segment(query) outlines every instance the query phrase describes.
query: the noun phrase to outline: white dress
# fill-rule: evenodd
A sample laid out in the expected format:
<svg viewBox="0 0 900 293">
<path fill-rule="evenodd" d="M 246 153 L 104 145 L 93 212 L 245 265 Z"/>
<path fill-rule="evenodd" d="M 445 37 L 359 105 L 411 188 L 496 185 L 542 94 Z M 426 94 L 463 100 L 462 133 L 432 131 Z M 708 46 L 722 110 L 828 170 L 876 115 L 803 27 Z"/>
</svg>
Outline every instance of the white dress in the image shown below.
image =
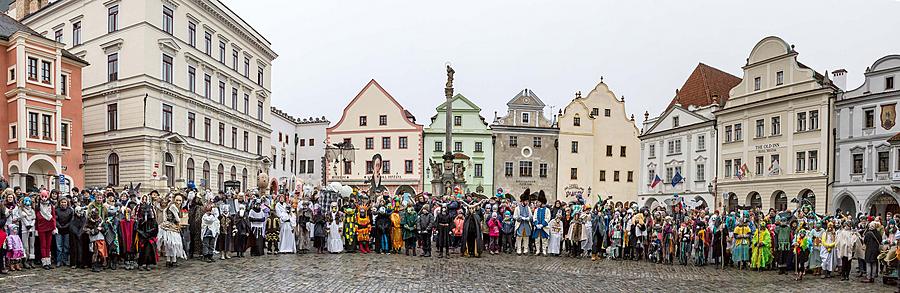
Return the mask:
<svg viewBox="0 0 900 293">
<path fill-rule="evenodd" d="M 562 239 L 562 235 L 563 231 L 561 223 L 557 220 L 559 219 L 555 219 L 550 222 L 550 235 L 548 249 L 548 253 L 553 254 L 560 254 L 560 248 Z"/>
<path fill-rule="evenodd" d="M 294 216 L 289 213 L 286 205 L 282 203 L 278 203 L 276 206 L 276 214 L 281 221 L 280 232 L 279 253 L 294 253 L 296 248 L 294 233 L 294 229 L 296 221 Z"/>
<path fill-rule="evenodd" d="M 328 234 L 327 238 L 328 247 L 328 251 L 332 253 L 339 253 L 343 251 L 344 243 L 340 231 L 341 223 L 337 222 L 333 220 L 328 225 Z"/>
</svg>

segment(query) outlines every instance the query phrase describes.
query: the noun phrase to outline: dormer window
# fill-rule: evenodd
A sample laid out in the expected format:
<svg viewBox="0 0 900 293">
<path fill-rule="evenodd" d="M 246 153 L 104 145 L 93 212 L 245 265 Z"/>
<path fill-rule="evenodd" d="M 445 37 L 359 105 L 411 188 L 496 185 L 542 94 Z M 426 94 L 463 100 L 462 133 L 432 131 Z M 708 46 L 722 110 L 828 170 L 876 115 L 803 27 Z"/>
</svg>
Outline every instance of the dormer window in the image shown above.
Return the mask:
<svg viewBox="0 0 900 293">
<path fill-rule="evenodd" d="M 673 128 L 674 127 L 679 127 L 680 124 L 680 120 L 678 116 L 674 116 L 672 119 Z"/>
</svg>

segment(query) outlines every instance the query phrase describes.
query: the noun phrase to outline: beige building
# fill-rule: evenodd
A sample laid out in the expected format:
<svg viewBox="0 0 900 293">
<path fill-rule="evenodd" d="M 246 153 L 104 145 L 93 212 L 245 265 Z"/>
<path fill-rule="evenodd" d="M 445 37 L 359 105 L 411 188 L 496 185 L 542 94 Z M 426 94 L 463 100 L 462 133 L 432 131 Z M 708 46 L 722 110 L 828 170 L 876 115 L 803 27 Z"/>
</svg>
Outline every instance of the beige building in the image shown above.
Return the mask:
<svg viewBox="0 0 900 293">
<path fill-rule="evenodd" d="M 717 112 L 717 137 L 719 156 L 717 169 L 718 177 L 717 191 L 723 201 L 719 201 L 728 211 L 740 206 L 782 209 L 797 207 L 796 202 L 808 202 L 820 213 L 825 213 L 828 199 L 829 158 L 832 153 L 832 142 L 828 131 L 835 88 L 829 79 L 797 61 L 798 52 L 790 45 L 778 37 L 768 37 L 761 40 L 751 51 L 745 66 L 742 81 L 730 91 L 730 97 L 722 109 Z"/>
<path fill-rule="evenodd" d="M 600 197 L 605 198 L 612 196 L 614 202 L 637 202 L 637 185 L 635 177 L 640 170 L 640 163 L 638 129 L 635 125 L 633 115 L 629 118 L 625 111 L 625 100 L 617 97 L 602 80 L 584 97 L 578 92 L 575 97 L 559 114 L 559 143 L 557 192 L 560 199 L 569 200 L 581 195 L 590 203 L 595 203 Z"/>
<path fill-rule="evenodd" d="M 330 149 L 339 142 L 353 147 L 352 155 L 340 157 L 327 154 L 331 151 L 326 148 L 326 183 L 336 182 L 353 187 L 361 191 L 368 191 L 371 196 L 373 189 L 390 194 L 401 194 L 408 193 L 412 195 L 423 192 L 423 136 L 423 126 L 416 123 L 414 116 L 406 110 L 386 91 L 373 79 L 345 107 L 341 118 L 337 123 L 326 130 L 326 144 Z"/>
<path fill-rule="evenodd" d="M 272 61 L 277 57 L 268 40 L 221 2 L 214 0 L 63 0 L 34 7 L 13 9 L 9 14 L 23 17 L 22 22 L 48 37 L 65 44 L 67 49 L 91 64 L 83 70 L 84 117 L 85 183 L 88 187 L 140 183 L 144 189 L 165 189 L 170 186 L 183 187 L 192 183 L 198 187 L 221 191 L 225 181 L 240 180 L 244 189 L 257 172 L 268 170 L 269 156 L 271 76 Z"/>
</svg>

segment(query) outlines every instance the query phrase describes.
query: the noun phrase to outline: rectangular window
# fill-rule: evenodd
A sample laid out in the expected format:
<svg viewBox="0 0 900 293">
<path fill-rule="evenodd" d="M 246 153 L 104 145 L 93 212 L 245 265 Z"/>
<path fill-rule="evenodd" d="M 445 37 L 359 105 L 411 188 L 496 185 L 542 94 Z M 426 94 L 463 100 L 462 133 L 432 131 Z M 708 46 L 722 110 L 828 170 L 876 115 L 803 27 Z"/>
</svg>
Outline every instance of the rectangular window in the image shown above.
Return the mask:
<svg viewBox="0 0 900 293">
<path fill-rule="evenodd" d="M 296 163 L 298 163 L 298 173 L 301 174 L 305 174 L 306 172 L 306 161 L 304 160 L 300 160 Z"/>
<path fill-rule="evenodd" d="M 606 145 L 606 156 L 609 157 L 613 156 L 613 146 L 611 145 Z"/>
<path fill-rule="evenodd" d="M 243 113 L 245 114 L 249 114 L 249 106 L 250 98 L 249 94 L 244 94 L 244 104 Z"/>
<path fill-rule="evenodd" d="M 633 174 L 634 176 L 634 171 L 627 171 L 627 182 L 632 182 L 634 181 L 633 176 L 634 178 Z"/>
<path fill-rule="evenodd" d="M 444 150 L 443 147 L 443 145 L 441 141 L 435 141 L 434 144 L 434 151 L 436 152 L 440 152 Z"/>
<path fill-rule="evenodd" d="M 223 64 L 225 64 L 226 48 L 226 44 L 224 41 L 220 41 L 219 44 L 219 62 Z"/>
<path fill-rule="evenodd" d="M 627 155 L 627 151 L 625 150 L 627 150 L 626 146 L 620 146 L 620 157 L 626 157 Z"/>
<path fill-rule="evenodd" d="M 513 163 L 511 162 L 505 162 L 504 167 L 504 173 L 505 177 L 509 177 L 513 176 Z"/>
<path fill-rule="evenodd" d="M 679 139 L 677 140 L 675 140 L 674 143 L 675 153 L 677 154 L 681 154 L 682 150 L 681 145 L 681 140 Z"/>
<path fill-rule="evenodd" d="M 188 41 L 190 46 L 196 48 L 196 24 L 193 22 L 189 22 L 188 25 Z"/>
<path fill-rule="evenodd" d="M 165 82 L 172 83 L 173 62 L 173 58 L 172 57 L 165 54 L 163 54 L 162 61 L 163 66 L 162 67 L 162 78 Z"/>
<path fill-rule="evenodd" d="M 30 138 L 35 138 L 35 139 L 39 138 L 39 131 L 38 127 L 39 113 L 29 112 L 28 115 L 28 134 Z"/>
<path fill-rule="evenodd" d="M 815 130 L 819 128 L 819 114 L 818 110 L 813 110 L 809 112 L 809 129 L 811 130 Z"/>
<path fill-rule="evenodd" d="M 546 163 L 540 163 L 539 166 L 539 176 L 542 178 L 546 178 L 548 175 L 548 164 Z"/>
<path fill-rule="evenodd" d="M 649 158 L 653 158 L 657 155 L 655 155 L 656 151 L 655 143 L 650 143 L 652 144 L 648 145 Z"/>
<path fill-rule="evenodd" d="M 188 66 L 188 88 L 191 93 L 195 93 L 196 89 L 196 71 L 194 67 L 192 66 Z"/>
<path fill-rule="evenodd" d="M 571 143 L 571 153 L 578 153 L 578 141 L 574 141 L 572 142 Z"/>
<path fill-rule="evenodd" d="M 799 132 L 808 130 L 807 129 L 806 116 L 806 112 L 799 112 L 801 113 L 796 113 L 797 129 L 795 129 Z"/>
<path fill-rule="evenodd" d="M 257 136 L 257 155 L 262 155 L 262 146 L 263 146 L 262 142 L 263 138 L 261 136 Z"/>
<path fill-rule="evenodd" d="M 48 61 L 42 61 L 41 64 L 41 82 L 47 84 L 51 84 L 51 71 L 52 63 Z"/>
<path fill-rule="evenodd" d="M 391 138 L 389 137 L 382 137 L 382 149 L 390 149 L 391 147 Z"/>
<path fill-rule="evenodd" d="M 522 177 L 532 177 L 532 162 L 530 161 L 520 161 L 519 164 L 520 172 L 519 176 Z"/>
<path fill-rule="evenodd" d="M 741 159 L 734 159 L 734 171 L 736 175 L 741 170 L 742 166 L 742 164 Z M 677 167 L 677 172 L 678 170 L 680 174 L 680 167 Z"/>
<path fill-rule="evenodd" d="M 778 71 L 776 74 L 776 85 L 782 85 L 784 80 L 784 72 L 782 71 Z"/>
<path fill-rule="evenodd" d="M 76 46 L 81 44 L 81 26 L 82 26 L 80 21 L 73 23 L 73 29 L 72 27 L 73 33 L 73 46 Z"/>
<path fill-rule="evenodd" d="M 226 96 L 225 82 L 223 81 L 219 81 L 219 103 L 223 105 L 225 104 L 225 94 Z"/>
<path fill-rule="evenodd" d="M 762 175 L 765 168 L 764 165 L 764 157 L 762 156 L 757 156 L 755 159 L 755 164 L 756 170 L 755 174 L 758 175 Z"/>
<path fill-rule="evenodd" d="M 209 118 L 204 118 L 204 139 L 206 142 L 210 142 L 211 138 L 211 119 Z"/>
<path fill-rule="evenodd" d="M 386 126 L 387 124 L 387 115 L 380 115 L 379 118 L 379 126 Z"/>
<path fill-rule="evenodd" d="M 680 123 L 680 120 L 678 116 L 674 116 L 672 119 L 673 128 L 675 127 L 679 127 Z"/>
<path fill-rule="evenodd" d="M 477 178 L 482 178 L 483 176 L 483 165 L 481 164 L 474 164 L 474 177 Z"/>
<path fill-rule="evenodd" d="M 573 180 L 577 180 L 578 178 L 577 172 L 577 168 L 570 168 L 570 179 Z"/>
<path fill-rule="evenodd" d="M 237 132 L 238 132 L 236 127 L 232 127 L 231 136 L 231 148 L 236 149 L 237 145 Z M 293 160 L 292 161 L 293 163 Z"/>
<path fill-rule="evenodd" d="M 599 173 L 599 181 L 604 182 L 606 181 L 606 171 L 604 170 L 600 170 Z"/>
<path fill-rule="evenodd" d="M 188 114 L 188 126 L 187 124 L 188 130 L 188 136 L 193 138 L 194 136 L 195 138 L 195 128 L 196 118 L 194 113 L 190 112 Z"/>
<path fill-rule="evenodd" d="M 219 122 L 218 127 L 218 143 L 220 146 L 224 146 L 225 138 L 225 124 L 221 122 Z M 282 165 L 284 165 L 284 163 L 282 160 Z"/>
<path fill-rule="evenodd" d="M 172 9 L 168 7 L 163 7 L 163 30 L 168 33 L 171 34 L 173 33 L 174 19 L 174 17 Z"/>
<path fill-rule="evenodd" d="M 614 171 L 614 182 L 619 182 L 620 180 L 620 171 Z"/>
<path fill-rule="evenodd" d="M 359 116 L 359 126 L 367 126 L 367 116 Z"/>
<path fill-rule="evenodd" d="M 209 99 L 211 99 L 211 76 L 207 74 L 204 74 L 204 98 Z"/>
<path fill-rule="evenodd" d="M 478 153 L 483 152 L 483 146 L 482 142 L 475 142 L 474 152 Z"/>
<path fill-rule="evenodd" d="M 163 104 L 162 109 L 163 113 L 162 120 L 162 129 L 165 131 L 171 132 L 172 131 L 173 123 L 173 109 L 171 105 L 169 105 Z"/>
<path fill-rule="evenodd" d="M 517 147 L 517 136 L 510 136 L 509 139 L 509 146 L 512 147 Z"/>
<path fill-rule="evenodd" d="M 249 146 L 249 133 L 248 131 L 244 131 L 243 134 L 243 150 L 244 152 L 248 152 Z"/>
<path fill-rule="evenodd" d="M 775 169 L 773 166 L 773 174 L 777 175 L 780 174 L 780 155 L 774 154 L 772 155 L 771 156 L 771 163 L 774 167 L 774 165 L 778 165 L 778 169 Z"/>
<path fill-rule="evenodd" d="M 704 181 L 705 179 L 705 165 L 703 164 L 698 164 L 696 167 L 696 180 L 699 181 Z"/>
<path fill-rule="evenodd" d="M 878 172 L 888 172 L 889 170 L 889 152 L 885 151 L 882 151 L 877 153 L 878 163 L 877 162 L 878 168 Z"/>
<path fill-rule="evenodd" d="M 398 137 L 398 148 L 401 149 L 407 149 L 408 147 L 408 138 L 406 137 Z"/>
<path fill-rule="evenodd" d="M 350 161 L 344 161 L 344 175 L 350 175 L 352 172 L 352 162 Z"/>
<path fill-rule="evenodd" d="M 796 155 L 796 164 L 795 168 L 796 172 L 803 172 L 805 171 L 805 167 L 806 159 L 805 152 L 797 152 Z"/>
<path fill-rule="evenodd" d="M 69 147 L 69 136 L 70 127 L 69 123 L 61 123 L 61 139 L 60 139 L 62 147 Z"/>
<path fill-rule="evenodd" d="M 212 35 L 210 32 L 206 31 L 205 33 L 204 31 L 204 47 L 205 51 L 203 52 L 209 56 L 211 56 L 212 40 Z"/>
<path fill-rule="evenodd" d="M 853 163 L 853 173 L 856 174 L 862 174 L 863 172 L 863 154 L 854 154 L 852 155 Z"/>
<path fill-rule="evenodd" d="M 761 77 L 755 77 L 754 80 L 754 91 L 757 91 L 761 89 Z"/>
<path fill-rule="evenodd" d="M 61 29 L 54 31 L 54 39 L 56 42 L 63 43 L 63 33 L 62 29 Z"/>
<path fill-rule="evenodd" d="M 780 131 L 780 117 L 772 117 L 771 120 L 771 135 L 776 136 L 781 134 Z"/>
<path fill-rule="evenodd" d="M 407 174 L 412 174 L 413 172 L 413 160 L 405 160 L 404 163 L 404 173 Z M 477 171 L 477 168 L 476 169 Z"/>
<path fill-rule="evenodd" d="M 107 116 L 108 130 L 110 131 L 117 130 L 118 128 L 117 109 L 117 105 L 118 104 L 114 103 L 112 104 L 108 104 L 107 107 Z"/>
<path fill-rule="evenodd" d="M 52 140 L 53 138 L 52 134 L 53 132 L 53 115 L 43 114 L 41 118 L 42 118 L 42 139 L 45 140 Z"/>
<path fill-rule="evenodd" d="M 315 171 L 315 161 L 313 160 L 307 160 L 307 173 L 310 174 L 314 173 Z"/>
<path fill-rule="evenodd" d="M 60 84 L 59 82 L 60 88 L 60 94 L 64 96 L 68 96 L 68 75 L 64 74 L 63 73 L 60 77 Z"/>
<path fill-rule="evenodd" d="M 264 74 L 265 70 L 263 66 L 259 66 L 258 69 L 257 84 L 260 86 L 264 86 Z"/>
<path fill-rule="evenodd" d="M 453 126 L 462 126 L 462 117 L 460 116 L 454 116 L 453 121 Z"/>
<path fill-rule="evenodd" d="M 873 109 L 865 109 L 864 112 L 864 127 L 867 128 L 874 128 L 875 118 L 875 110 Z"/>
<path fill-rule="evenodd" d="M 808 158 L 809 162 L 808 166 L 808 170 L 812 171 L 816 171 L 818 166 L 818 156 L 817 151 L 809 151 L 808 154 Z"/>
<path fill-rule="evenodd" d="M 28 80 L 35 81 L 39 80 L 38 79 L 38 60 L 35 58 L 29 57 L 27 61 L 28 62 L 27 67 L 27 74 Z"/>
<path fill-rule="evenodd" d="M 890 90 L 894 88 L 894 77 L 892 76 L 890 76 L 885 78 L 885 90 Z"/>
<path fill-rule="evenodd" d="M 541 137 L 533 137 L 533 147 L 536 148 L 541 148 L 542 146 L 542 142 Z"/>
<path fill-rule="evenodd" d="M 724 169 L 724 176 L 727 178 L 732 176 L 732 161 L 730 160 L 725 160 Z"/>
<path fill-rule="evenodd" d="M 111 6 L 108 10 L 108 32 L 113 32 L 117 30 L 118 28 L 118 5 L 113 5 L 115 6 Z"/>
<path fill-rule="evenodd" d="M 648 170 L 648 182 L 653 182 L 655 179 L 656 175 L 656 171 L 655 169 L 652 169 Z"/>
<path fill-rule="evenodd" d="M 244 77 L 249 77 L 249 71 L 250 61 L 250 57 L 245 57 L 244 60 L 244 69 L 243 73 Z"/>
<path fill-rule="evenodd" d="M 231 103 L 231 108 L 236 111 L 238 108 L 238 92 L 237 88 L 232 88 Z"/>
<path fill-rule="evenodd" d="M 731 127 L 730 125 L 725 127 L 725 142 L 731 142 L 733 141 L 732 136 L 733 133 L 732 126 Z"/>
<path fill-rule="evenodd" d="M 742 124 L 735 124 L 734 127 L 734 137 L 735 141 L 741 141 L 742 139 Z"/>
<path fill-rule="evenodd" d="M 609 109 L 604 109 L 604 116 L 606 117 L 610 117 L 611 115 L 611 110 Z"/>
<path fill-rule="evenodd" d="M 365 149 L 370 150 L 374 149 L 374 138 L 368 137 L 366 138 L 365 139 Z"/>
<path fill-rule="evenodd" d="M 579 126 L 581 125 L 581 121 L 579 116 L 578 118 L 577 116 L 573 118 L 573 125 L 575 126 Z"/>
<path fill-rule="evenodd" d="M 390 174 L 391 169 L 391 165 L 389 160 L 384 160 L 386 161 L 382 161 L 382 174 Z"/>
<path fill-rule="evenodd" d="M 703 151 L 706 149 L 705 140 L 705 135 L 701 134 L 702 135 L 698 135 L 697 140 L 697 150 L 699 151 Z"/>
<path fill-rule="evenodd" d="M 232 68 L 236 71 L 238 70 L 239 54 L 237 49 L 233 49 L 232 52 Z"/>
<path fill-rule="evenodd" d="M 527 125 L 530 123 L 530 113 L 528 112 L 523 112 L 522 115 L 522 124 Z"/>
<path fill-rule="evenodd" d="M 454 142 L 454 152 L 463 152 L 462 147 L 463 149 L 463 145 L 462 142 Z"/>
<path fill-rule="evenodd" d="M 760 119 L 756 120 L 756 132 L 755 136 L 756 138 L 760 138 L 764 136 L 765 130 L 765 123 L 763 119 Z"/>
</svg>

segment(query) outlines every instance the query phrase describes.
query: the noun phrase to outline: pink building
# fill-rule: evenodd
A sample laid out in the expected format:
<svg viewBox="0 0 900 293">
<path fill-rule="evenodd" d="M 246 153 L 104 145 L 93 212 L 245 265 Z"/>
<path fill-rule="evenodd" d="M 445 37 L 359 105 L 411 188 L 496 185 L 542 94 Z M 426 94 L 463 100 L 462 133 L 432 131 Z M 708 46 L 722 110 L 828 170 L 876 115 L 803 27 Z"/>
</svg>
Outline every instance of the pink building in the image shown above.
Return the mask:
<svg viewBox="0 0 900 293">
<path fill-rule="evenodd" d="M 0 120 L 8 127 L 0 127 L 0 137 L 8 137 L 8 142 L 0 147 L 0 162 L 3 166 L 0 174 L 9 181 L 11 186 L 20 186 L 27 190 L 43 187 L 65 191 L 72 187 L 84 187 L 83 152 L 81 70 L 88 63 L 63 49 L 64 45 L 46 38 L 4 14 L 0 16 L 0 46 L 5 54 L 0 54 L 3 78 L 6 82 L 6 103 L 0 104 Z"/>
</svg>

